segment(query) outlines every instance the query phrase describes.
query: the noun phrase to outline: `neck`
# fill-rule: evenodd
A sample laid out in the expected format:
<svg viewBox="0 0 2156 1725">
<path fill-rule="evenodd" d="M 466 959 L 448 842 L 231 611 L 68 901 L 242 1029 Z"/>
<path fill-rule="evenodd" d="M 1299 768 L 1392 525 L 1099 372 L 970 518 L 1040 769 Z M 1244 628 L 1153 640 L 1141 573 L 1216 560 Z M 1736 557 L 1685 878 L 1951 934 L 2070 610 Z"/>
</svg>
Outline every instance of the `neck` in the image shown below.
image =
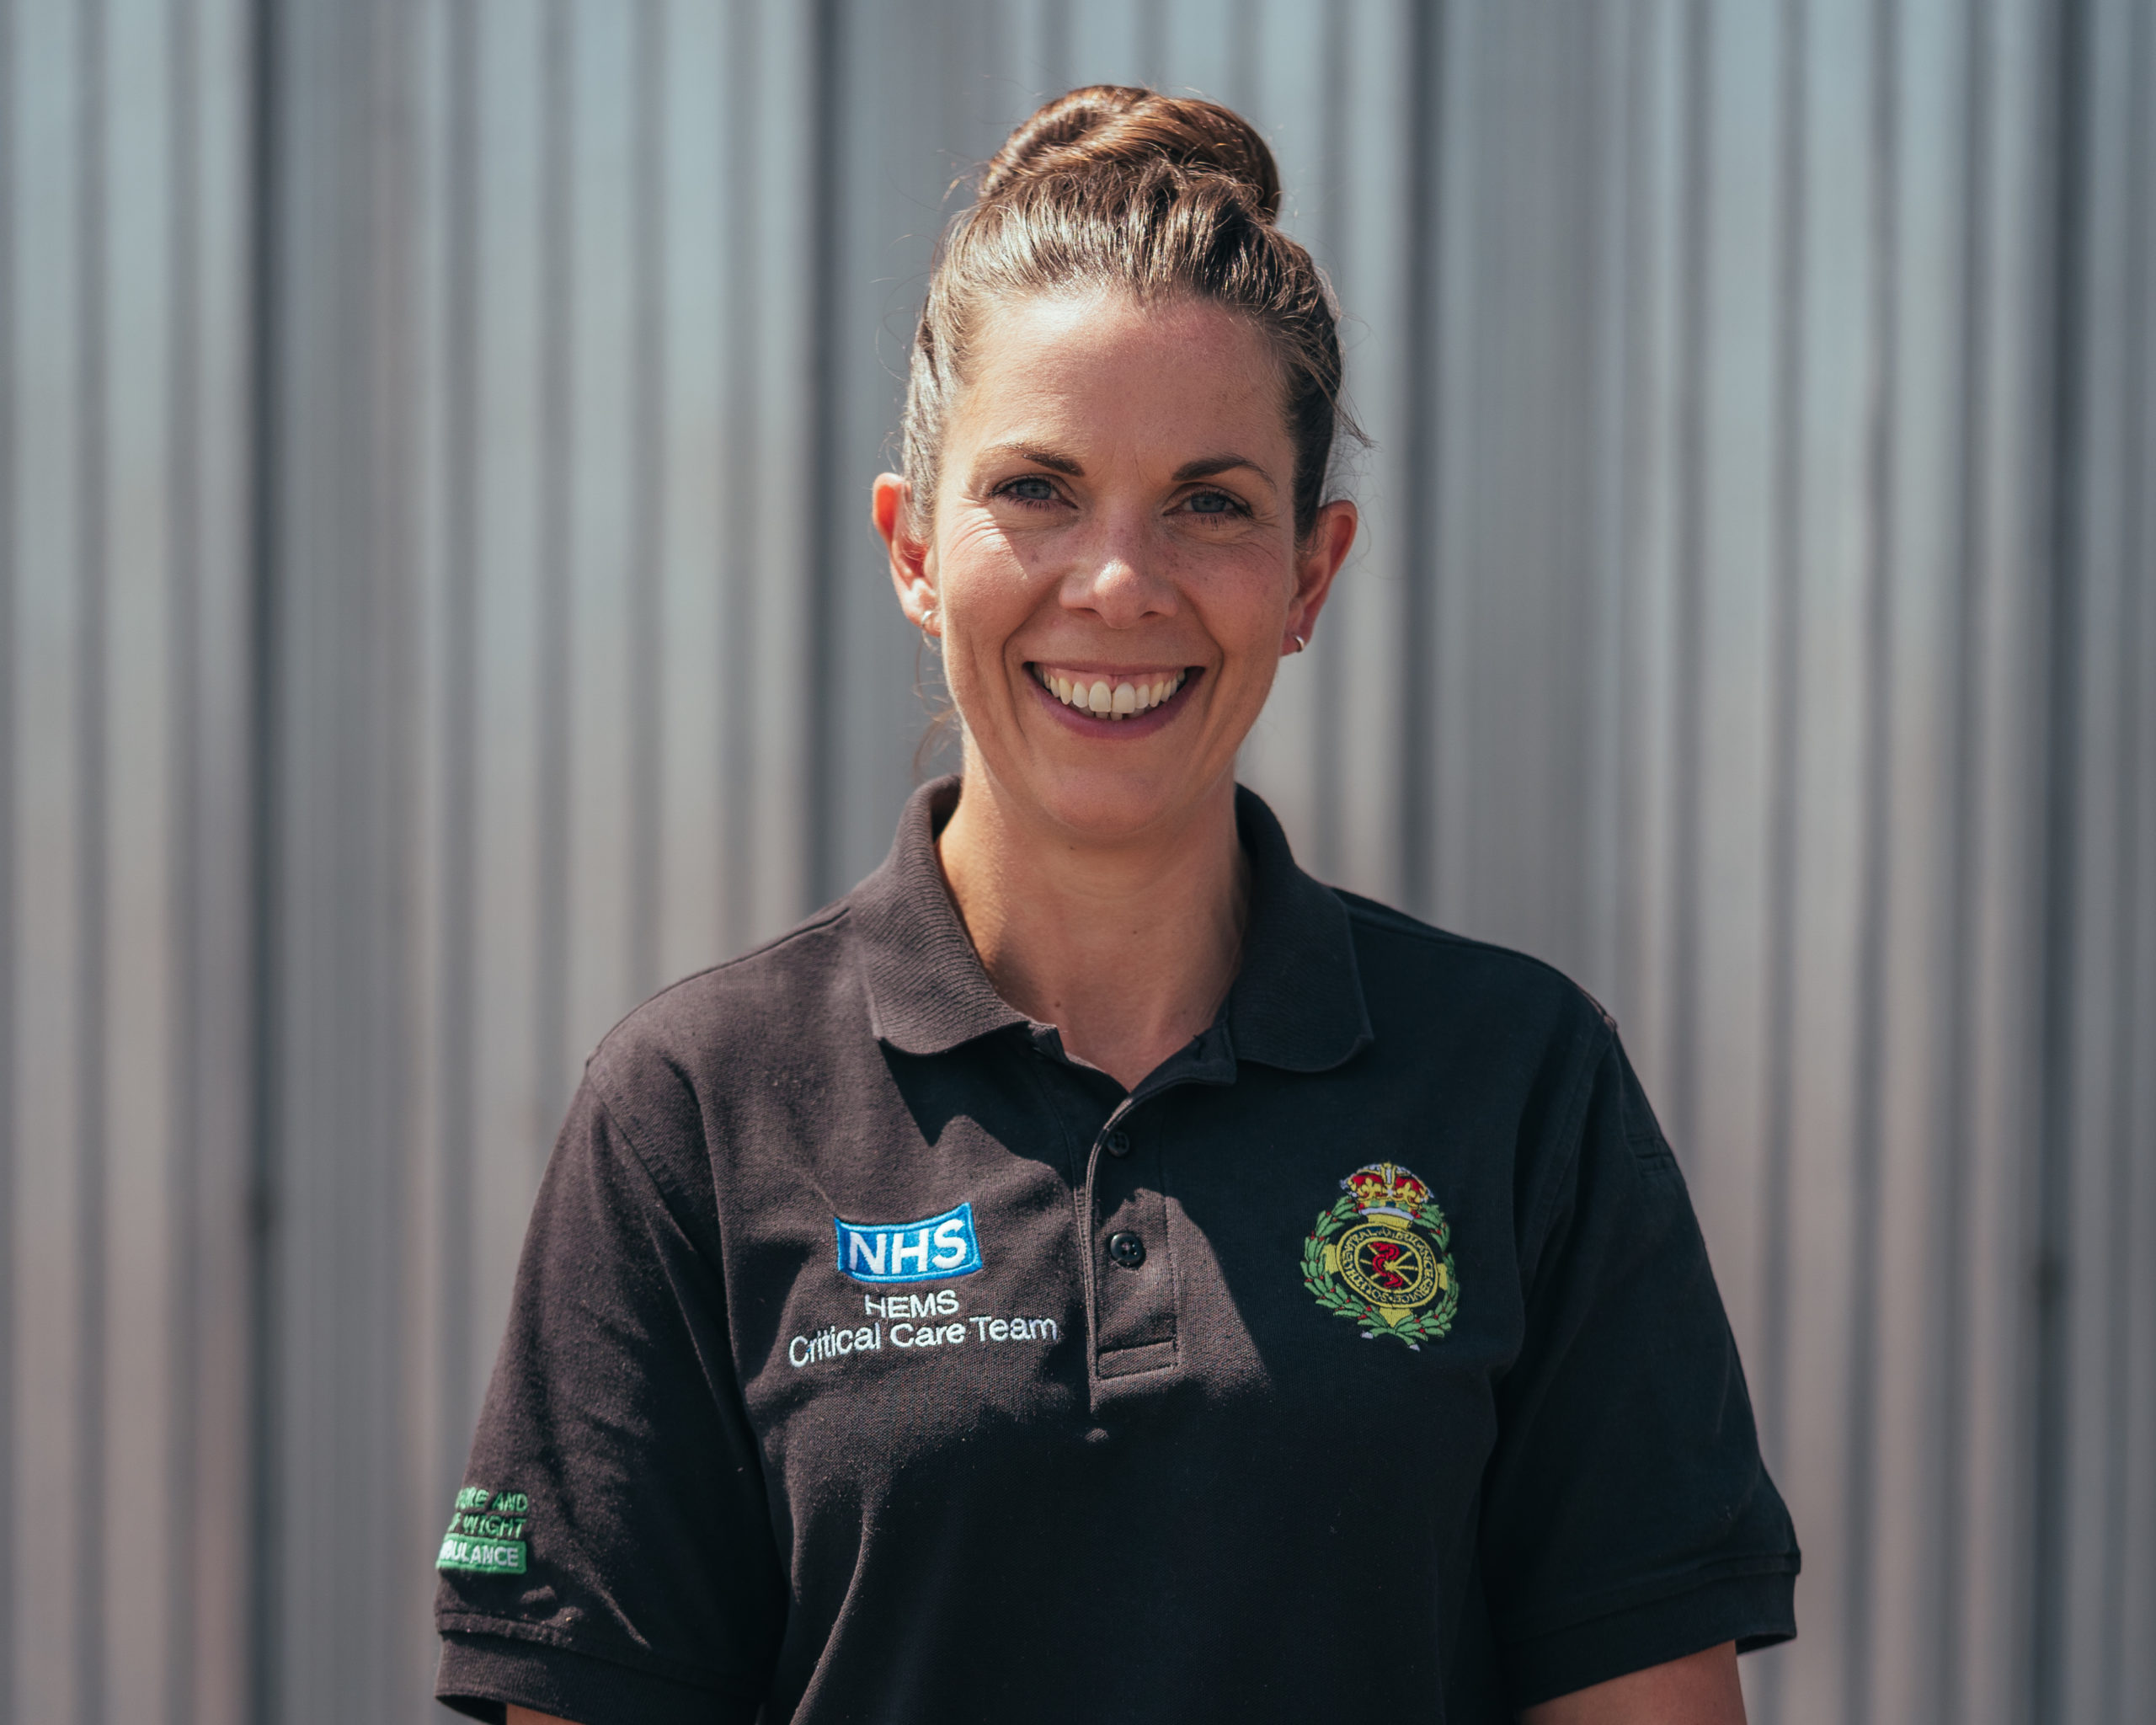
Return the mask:
<svg viewBox="0 0 2156 1725">
<path fill-rule="evenodd" d="M 1232 779 L 1225 780 L 1170 830 L 1111 843 L 1088 843 L 1026 820 L 976 761 L 969 761 L 961 800 L 937 841 L 940 861 L 957 906 L 997 994 L 1030 1018 L 1057 1026 L 1068 1054 L 1108 1073 L 1128 1090 L 1210 1024 L 1236 972 L 1248 894 L 1248 865 L 1236 836 Z"/>
</svg>

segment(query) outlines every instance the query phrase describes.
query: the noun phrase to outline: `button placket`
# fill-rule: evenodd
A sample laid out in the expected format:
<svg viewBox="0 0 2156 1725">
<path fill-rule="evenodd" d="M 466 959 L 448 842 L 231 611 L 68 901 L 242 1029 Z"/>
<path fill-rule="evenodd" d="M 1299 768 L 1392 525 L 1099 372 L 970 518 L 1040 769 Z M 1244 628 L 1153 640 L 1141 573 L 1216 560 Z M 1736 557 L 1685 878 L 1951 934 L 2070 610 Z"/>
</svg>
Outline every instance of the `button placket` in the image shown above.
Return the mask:
<svg viewBox="0 0 2156 1725">
<path fill-rule="evenodd" d="M 1176 1291 L 1166 1243 L 1166 1220 L 1160 1140 L 1151 1121 L 1134 1124 L 1130 1117 L 1134 1103 L 1128 1100 L 1113 1114 L 1096 1140 L 1096 1155 L 1091 1158 L 1096 1345 L 1098 1373 L 1106 1378 L 1171 1365 L 1176 1354 Z"/>
</svg>

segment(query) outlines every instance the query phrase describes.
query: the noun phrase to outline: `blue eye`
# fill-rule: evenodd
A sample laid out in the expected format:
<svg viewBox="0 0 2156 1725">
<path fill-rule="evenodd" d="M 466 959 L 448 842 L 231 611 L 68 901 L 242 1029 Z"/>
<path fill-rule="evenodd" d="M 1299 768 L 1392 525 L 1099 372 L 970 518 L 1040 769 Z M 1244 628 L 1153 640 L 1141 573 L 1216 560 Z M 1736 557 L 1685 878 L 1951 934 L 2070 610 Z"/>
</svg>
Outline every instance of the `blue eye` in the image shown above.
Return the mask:
<svg viewBox="0 0 2156 1725">
<path fill-rule="evenodd" d="M 1223 492 L 1209 490 L 1194 494 L 1189 499 L 1189 505 L 1193 513 L 1219 515 L 1235 512 L 1239 507 L 1234 499 Z"/>
<path fill-rule="evenodd" d="M 1054 500 L 1054 491 L 1052 483 L 1039 475 L 1026 475 L 1011 481 L 1001 488 L 1001 494 L 1026 502 L 1044 502 Z"/>
</svg>

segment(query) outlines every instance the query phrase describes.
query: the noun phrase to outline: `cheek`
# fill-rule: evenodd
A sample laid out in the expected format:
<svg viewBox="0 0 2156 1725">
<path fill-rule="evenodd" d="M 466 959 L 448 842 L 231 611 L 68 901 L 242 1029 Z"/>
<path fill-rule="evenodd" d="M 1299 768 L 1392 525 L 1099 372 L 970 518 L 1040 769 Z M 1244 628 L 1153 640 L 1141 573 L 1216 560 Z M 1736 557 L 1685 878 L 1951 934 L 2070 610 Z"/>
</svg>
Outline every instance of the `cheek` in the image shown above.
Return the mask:
<svg viewBox="0 0 2156 1725">
<path fill-rule="evenodd" d="M 1006 644 L 1024 621 L 1034 600 L 1006 537 L 995 522 L 972 510 L 945 523 L 936 541 L 935 569 L 942 622 L 942 658 L 943 680 L 963 709 L 977 709 L 984 688 L 996 682 Z"/>
<path fill-rule="evenodd" d="M 1011 553 L 1007 539 L 993 519 L 978 510 L 961 508 L 946 512 L 934 542 L 939 563 L 947 569 L 968 569 L 979 564 L 1011 561 Z"/>
<path fill-rule="evenodd" d="M 948 522 L 936 541 L 935 575 L 944 623 L 947 675 L 962 676 L 960 665 L 990 665 L 1001 660 L 1006 643 L 1043 605 L 1054 602 L 1054 581 L 1029 579 L 1027 569 L 999 525 L 974 511 Z"/>
<path fill-rule="evenodd" d="M 1210 633 L 1226 649 L 1257 650 L 1270 644 L 1283 628 L 1294 589 L 1293 563 L 1274 545 L 1252 544 L 1193 562 L 1187 589 Z"/>
<path fill-rule="evenodd" d="M 1026 602 L 1024 570 L 1007 537 L 995 521 L 978 511 L 966 511 L 946 524 L 935 540 L 935 566 L 937 585 L 947 613 L 976 611 L 999 612 Z"/>
</svg>

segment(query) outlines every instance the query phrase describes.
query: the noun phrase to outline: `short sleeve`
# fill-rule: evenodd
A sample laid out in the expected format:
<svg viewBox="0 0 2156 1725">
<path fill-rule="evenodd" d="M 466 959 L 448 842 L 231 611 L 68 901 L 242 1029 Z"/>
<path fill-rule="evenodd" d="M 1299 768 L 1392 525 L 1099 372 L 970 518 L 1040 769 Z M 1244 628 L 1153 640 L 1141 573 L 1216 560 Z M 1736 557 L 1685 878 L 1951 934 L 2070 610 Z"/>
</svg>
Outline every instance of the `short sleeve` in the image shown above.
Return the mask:
<svg viewBox="0 0 2156 1725">
<path fill-rule="evenodd" d="M 436 1694 L 451 1708 L 481 1719 L 501 1720 L 510 1701 L 590 1725 L 712 1725 L 753 1718 L 784 1622 L 785 1587 L 770 1525 L 757 1447 L 740 1401 L 724 1311 L 707 1161 L 693 1143 L 634 1143 L 589 1076 L 573 1105 L 536 1199 L 517 1274 L 511 1315 L 440 1557 L 435 1621 L 444 1640 Z"/>
<path fill-rule="evenodd" d="M 1499 1386 L 1499 1439 L 1486 1473 L 1481 1536 L 1484 1578 L 1512 1705 L 1519 1708 L 1733 1640 L 1742 1651 L 1794 1636 L 1793 1586 L 1800 1560 L 1791 1521 L 1763 1464 L 1740 1362 L 1682 1176 L 1620 1046 L 1610 1035 L 1589 1076 L 1574 1151 L 1533 1201 L 1544 1218 L 1524 1263 L 1526 1320 L 1522 1350 Z"/>
</svg>

